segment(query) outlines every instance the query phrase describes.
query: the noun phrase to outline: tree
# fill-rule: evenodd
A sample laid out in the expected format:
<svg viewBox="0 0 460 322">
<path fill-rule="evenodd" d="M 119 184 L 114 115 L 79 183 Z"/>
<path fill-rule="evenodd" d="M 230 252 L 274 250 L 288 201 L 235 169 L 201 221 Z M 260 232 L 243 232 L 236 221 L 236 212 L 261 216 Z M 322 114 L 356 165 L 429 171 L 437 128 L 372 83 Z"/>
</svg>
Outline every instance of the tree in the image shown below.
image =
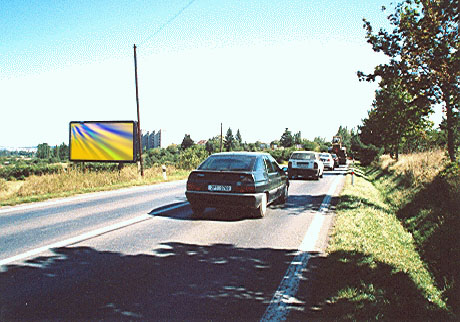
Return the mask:
<svg viewBox="0 0 460 322">
<path fill-rule="evenodd" d="M 235 135 L 235 139 L 237 143 L 237 144 L 241 146 L 243 142 L 242 139 L 239 128 L 237 131 L 236 137 Z"/>
<path fill-rule="evenodd" d="M 294 138 L 291 133 L 292 132 L 287 129 L 289 128 L 285 128 L 285 132 L 283 134 L 280 139 L 280 142 L 281 146 L 286 147 L 284 148 L 293 146 L 294 142 Z"/>
<path fill-rule="evenodd" d="M 364 27 L 367 33 L 366 38 L 376 52 L 381 52 L 390 57 L 390 63 L 376 67 L 373 74 L 365 75 L 361 72 L 357 72 L 361 80 L 374 81 L 377 76 L 385 76 L 385 74 L 398 72 L 405 87 L 422 113 L 426 113 L 426 108 L 432 110 L 434 104 L 443 104 L 446 116 L 447 140 L 448 151 L 451 161 L 455 161 L 456 157 L 455 130 L 455 116 L 459 109 L 459 96 L 460 62 L 458 50 L 458 28 L 459 12 L 458 1 L 452 0 L 433 1 L 429 0 L 407 0 L 395 6 L 395 13 L 389 16 L 390 23 L 395 27 L 391 33 L 384 30 L 374 33 L 370 23 L 364 18 Z"/>
<path fill-rule="evenodd" d="M 361 136 L 363 144 L 371 144 L 377 147 L 384 147 L 384 150 L 397 160 L 403 143 L 409 138 L 421 133 L 431 127 L 431 122 L 428 121 L 428 109 L 421 109 L 415 104 L 412 96 L 405 87 L 400 77 L 395 77 L 388 73 L 379 84 L 380 88 L 376 90 L 375 100 L 373 104 L 373 108 L 368 114 L 368 118 L 364 120 L 361 128 Z"/>
<path fill-rule="evenodd" d="M 51 154 L 51 150 L 50 146 L 46 143 L 42 143 L 37 146 L 37 158 L 44 159 L 49 159 Z"/>
<path fill-rule="evenodd" d="M 210 154 L 221 151 L 220 150 L 220 135 L 209 139 L 208 140 L 205 145 L 205 150 Z"/>
<path fill-rule="evenodd" d="M 224 139 L 224 146 L 227 152 L 228 151 L 233 151 L 234 147 L 235 149 L 236 144 L 234 136 L 233 136 L 231 128 L 229 128 Z"/>
<path fill-rule="evenodd" d="M 298 133 L 294 134 L 293 140 L 294 138 L 294 144 L 300 144 L 302 143 L 301 132 L 300 130 Z"/>
<path fill-rule="evenodd" d="M 69 147 L 63 142 L 59 147 L 59 151 L 58 156 L 59 160 L 64 161 L 69 159 Z"/>
<path fill-rule="evenodd" d="M 194 145 L 195 144 L 193 140 L 192 140 L 190 135 L 186 133 L 181 144 L 181 149 L 184 150 L 185 150 L 190 147 Z"/>
</svg>

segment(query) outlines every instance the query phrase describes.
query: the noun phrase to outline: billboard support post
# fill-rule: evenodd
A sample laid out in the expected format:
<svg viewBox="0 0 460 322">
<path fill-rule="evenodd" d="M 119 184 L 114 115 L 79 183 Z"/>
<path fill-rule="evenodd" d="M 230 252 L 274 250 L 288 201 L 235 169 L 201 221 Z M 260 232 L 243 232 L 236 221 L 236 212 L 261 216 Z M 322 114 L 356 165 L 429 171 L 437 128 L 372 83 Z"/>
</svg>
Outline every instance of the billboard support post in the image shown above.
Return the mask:
<svg viewBox="0 0 460 322">
<path fill-rule="evenodd" d="M 138 91 L 138 86 L 137 65 L 136 44 L 134 44 L 134 55 L 135 75 L 135 85 L 136 95 L 137 115 L 138 140 L 139 148 L 138 150 L 139 152 L 140 170 L 142 178 L 144 175 L 143 165 L 142 156 L 142 144 L 140 122 L 139 102 Z"/>
</svg>

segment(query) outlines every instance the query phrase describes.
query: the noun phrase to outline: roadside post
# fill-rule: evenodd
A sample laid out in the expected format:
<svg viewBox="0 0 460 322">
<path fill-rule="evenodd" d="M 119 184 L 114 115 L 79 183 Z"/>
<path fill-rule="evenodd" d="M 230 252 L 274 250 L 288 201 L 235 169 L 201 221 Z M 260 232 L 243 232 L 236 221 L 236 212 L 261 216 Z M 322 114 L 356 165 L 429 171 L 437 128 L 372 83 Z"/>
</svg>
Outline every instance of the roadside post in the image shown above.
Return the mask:
<svg viewBox="0 0 460 322">
<path fill-rule="evenodd" d="M 166 167 L 163 163 L 162 168 L 162 172 L 164 181 L 165 180 L 167 180 Z"/>
<path fill-rule="evenodd" d="M 354 157 L 352 163 L 351 179 L 352 186 L 354 186 Z"/>
</svg>

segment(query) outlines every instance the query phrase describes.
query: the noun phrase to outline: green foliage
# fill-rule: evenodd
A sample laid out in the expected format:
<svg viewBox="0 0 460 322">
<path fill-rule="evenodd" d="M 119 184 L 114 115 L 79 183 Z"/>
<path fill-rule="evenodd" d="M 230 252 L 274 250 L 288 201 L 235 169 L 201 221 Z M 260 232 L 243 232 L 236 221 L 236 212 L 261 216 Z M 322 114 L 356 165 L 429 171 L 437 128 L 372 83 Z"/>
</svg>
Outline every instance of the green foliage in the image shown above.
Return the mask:
<svg viewBox="0 0 460 322">
<path fill-rule="evenodd" d="M 383 153 L 383 148 L 379 148 L 372 144 L 365 144 L 361 142 L 360 137 L 356 135 L 351 138 L 351 148 L 353 152 L 353 157 L 361 162 L 361 165 L 366 166 L 370 165 L 373 162 L 378 160 Z"/>
<path fill-rule="evenodd" d="M 284 163 L 284 162 L 289 160 L 289 158 L 292 153 L 292 152 L 296 150 L 295 147 L 290 147 L 292 148 L 288 148 L 281 150 L 270 150 L 268 151 L 273 158 L 279 163 Z"/>
<path fill-rule="evenodd" d="M 200 163 L 206 159 L 209 155 L 204 146 L 195 145 L 181 152 L 178 159 L 177 165 L 180 169 L 191 170 L 196 169 Z"/>
<path fill-rule="evenodd" d="M 371 24 L 364 19 L 364 27 L 367 33 L 366 38 L 376 52 L 382 52 L 390 58 L 390 63 L 376 67 L 373 74 L 368 75 L 358 72 L 361 80 L 374 81 L 378 75 L 384 79 L 399 79 L 403 85 L 403 90 L 408 93 L 411 100 L 407 106 L 414 106 L 413 110 L 422 116 L 432 111 L 434 104 L 442 104 L 446 113 L 447 141 L 448 151 L 451 161 L 455 161 L 456 144 L 454 134 L 456 125 L 455 115 L 459 110 L 460 94 L 460 60 L 458 54 L 458 30 L 459 12 L 458 1 L 453 0 L 432 1 L 407 0 L 395 6 L 395 12 L 388 17 L 394 27 L 391 33 L 384 30 L 374 33 Z"/>
<path fill-rule="evenodd" d="M 285 130 L 280 139 L 280 145 L 286 148 L 286 147 L 290 147 L 294 145 L 294 138 L 292 135 L 291 131 L 288 130 L 288 128 L 285 128 Z"/>
<path fill-rule="evenodd" d="M 37 148 L 37 158 L 42 159 L 49 159 L 51 156 L 51 150 L 50 146 L 46 143 L 41 143 L 43 144 L 39 144 Z"/>
<path fill-rule="evenodd" d="M 151 168 L 155 166 L 166 164 L 173 164 L 177 162 L 179 155 L 179 151 L 176 146 L 172 146 L 165 148 L 156 148 L 150 149 L 143 155 L 144 165 L 147 168 Z"/>
<path fill-rule="evenodd" d="M 194 145 L 195 144 L 193 140 L 192 140 L 190 135 L 186 133 L 181 144 L 181 149 L 184 150 L 185 150 L 190 147 Z"/>
<path fill-rule="evenodd" d="M 236 146 L 236 142 L 232 132 L 231 128 L 229 128 L 224 139 L 224 144 L 225 150 L 229 152 L 234 150 L 234 149 Z"/>
<path fill-rule="evenodd" d="M 0 168 L 0 178 L 8 180 L 23 180 L 27 177 L 34 175 L 41 175 L 48 174 L 57 173 L 62 171 L 62 165 L 51 165 L 42 163 L 38 164 L 29 164 L 22 163 L 14 165 Z"/>
</svg>

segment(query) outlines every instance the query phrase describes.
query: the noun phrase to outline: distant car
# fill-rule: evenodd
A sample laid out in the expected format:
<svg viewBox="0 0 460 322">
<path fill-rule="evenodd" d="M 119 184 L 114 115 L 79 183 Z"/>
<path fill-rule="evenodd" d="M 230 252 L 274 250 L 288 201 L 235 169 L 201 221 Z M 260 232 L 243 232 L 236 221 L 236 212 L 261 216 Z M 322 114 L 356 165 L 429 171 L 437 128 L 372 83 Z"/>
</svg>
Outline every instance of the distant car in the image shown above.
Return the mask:
<svg viewBox="0 0 460 322">
<path fill-rule="evenodd" d="M 317 180 L 323 177 L 324 165 L 322 161 L 320 160 L 319 153 L 311 151 L 297 151 L 292 153 L 288 162 L 288 175 L 290 179 L 293 179 L 301 177 L 312 177 Z"/>
<path fill-rule="evenodd" d="M 335 154 L 331 154 L 334 160 L 334 168 L 338 168 L 339 166 L 339 159 L 337 155 Z"/>
<path fill-rule="evenodd" d="M 206 207 L 219 208 L 233 207 L 250 209 L 256 217 L 263 217 L 266 213 L 268 205 L 276 201 L 284 204 L 288 197 L 289 181 L 285 172 L 270 154 L 264 153 L 236 152 L 237 153 L 225 152 L 213 154 L 200 164 L 197 170 L 191 172 L 188 178 L 185 193 L 195 215 L 202 214 Z"/>
<path fill-rule="evenodd" d="M 321 161 L 323 162 L 324 166 L 325 169 L 334 170 L 335 165 L 334 160 L 331 154 L 327 153 L 321 153 L 320 156 Z"/>
</svg>

